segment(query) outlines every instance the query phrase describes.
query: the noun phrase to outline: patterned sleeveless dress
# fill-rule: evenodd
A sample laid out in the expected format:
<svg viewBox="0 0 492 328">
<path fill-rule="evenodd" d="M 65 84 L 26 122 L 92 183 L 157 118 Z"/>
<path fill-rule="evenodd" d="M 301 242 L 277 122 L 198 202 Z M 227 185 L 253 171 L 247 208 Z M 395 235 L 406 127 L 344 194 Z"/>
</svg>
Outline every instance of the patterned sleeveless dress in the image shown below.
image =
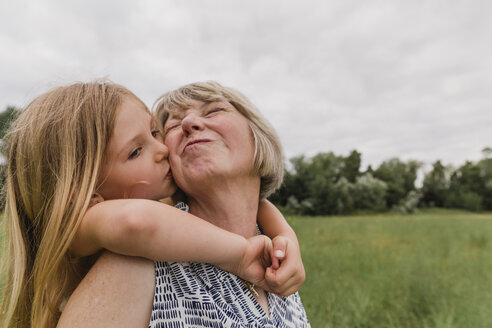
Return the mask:
<svg viewBox="0 0 492 328">
<path fill-rule="evenodd" d="M 295 328 L 310 327 L 307 317 L 298 293 L 287 297 L 279 297 L 271 293 L 267 294 L 270 314 L 269 317 L 239 277 L 206 263 L 176 262 L 155 262 L 156 283 L 152 314 L 150 319 L 149 328 L 222 327 L 290 327 Z M 187 205 L 180 203 L 177 207 L 188 211 Z"/>
</svg>

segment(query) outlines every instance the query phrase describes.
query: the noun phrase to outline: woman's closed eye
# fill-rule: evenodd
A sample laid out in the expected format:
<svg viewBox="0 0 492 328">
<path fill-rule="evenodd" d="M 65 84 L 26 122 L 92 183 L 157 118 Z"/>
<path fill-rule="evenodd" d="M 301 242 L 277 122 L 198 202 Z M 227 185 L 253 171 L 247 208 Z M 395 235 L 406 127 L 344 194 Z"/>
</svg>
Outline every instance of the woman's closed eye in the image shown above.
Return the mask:
<svg viewBox="0 0 492 328">
<path fill-rule="evenodd" d="M 216 107 L 206 112 L 206 116 L 210 116 L 215 114 L 224 110 L 224 109 L 220 107 Z"/>
<path fill-rule="evenodd" d="M 181 127 L 181 122 L 176 122 L 171 124 L 165 128 L 165 134 L 166 134 L 170 131 L 179 127 L 180 125 Z"/>
</svg>

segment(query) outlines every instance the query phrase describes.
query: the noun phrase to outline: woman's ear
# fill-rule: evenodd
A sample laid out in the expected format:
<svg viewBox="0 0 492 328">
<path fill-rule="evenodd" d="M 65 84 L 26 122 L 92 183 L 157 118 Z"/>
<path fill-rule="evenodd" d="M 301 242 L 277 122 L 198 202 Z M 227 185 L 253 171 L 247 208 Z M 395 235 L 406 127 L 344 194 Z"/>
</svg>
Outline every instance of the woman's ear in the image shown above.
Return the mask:
<svg viewBox="0 0 492 328">
<path fill-rule="evenodd" d="M 104 201 L 104 199 L 101 195 L 97 193 L 93 193 L 91 197 L 91 199 L 89 204 L 89 208 L 99 203 Z"/>
</svg>

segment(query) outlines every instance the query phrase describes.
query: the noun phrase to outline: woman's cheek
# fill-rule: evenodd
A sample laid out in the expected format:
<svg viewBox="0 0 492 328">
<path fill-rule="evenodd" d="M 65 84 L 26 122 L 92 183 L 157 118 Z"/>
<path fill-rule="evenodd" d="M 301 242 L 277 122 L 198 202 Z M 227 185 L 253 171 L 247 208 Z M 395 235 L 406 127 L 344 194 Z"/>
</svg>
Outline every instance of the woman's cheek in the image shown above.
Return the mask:
<svg viewBox="0 0 492 328">
<path fill-rule="evenodd" d="M 168 160 L 173 176 L 174 180 L 177 173 L 178 175 L 179 163 L 179 158 L 170 152 L 169 155 Z"/>
<path fill-rule="evenodd" d="M 171 136 L 167 136 L 164 140 L 164 144 L 168 147 L 169 155 L 170 156 L 173 154 L 175 154 L 177 150 L 177 141 Z"/>
</svg>

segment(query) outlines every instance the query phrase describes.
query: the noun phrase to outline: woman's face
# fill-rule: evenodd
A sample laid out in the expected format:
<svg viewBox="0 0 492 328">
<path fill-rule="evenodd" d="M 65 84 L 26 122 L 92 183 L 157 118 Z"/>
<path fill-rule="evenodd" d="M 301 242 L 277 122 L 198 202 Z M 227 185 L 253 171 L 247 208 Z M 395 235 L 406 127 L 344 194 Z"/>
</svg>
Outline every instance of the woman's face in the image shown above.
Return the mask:
<svg viewBox="0 0 492 328">
<path fill-rule="evenodd" d="M 169 158 L 176 183 L 186 192 L 193 187 L 193 184 L 210 181 L 206 178 L 211 178 L 215 181 L 220 181 L 219 177 L 224 178 L 234 178 L 242 176 L 251 176 L 252 172 L 254 152 L 253 138 L 247 119 L 243 116 L 226 100 L 217 102 L 206 103 L 199 101 L 193 101 L 191 108 L 171 112 L 164 126 L 165 143 L 169 149 Z"/>
<path fill-rule="evenodd" d="M 159 130 L 155 127 L 153 118 L 141 103 L 131 98 L 126 98 L 117 112 L 113 133 L 106 150 L 105 159 L 101 169 L 101 181 L 97 192 L 105 199 L 138 198 L 158 200 L 172 195 L 176 189 L 170 171 L 170 166 L 168 160 L 168 150 L 164 143 Z"/>
</svg>

